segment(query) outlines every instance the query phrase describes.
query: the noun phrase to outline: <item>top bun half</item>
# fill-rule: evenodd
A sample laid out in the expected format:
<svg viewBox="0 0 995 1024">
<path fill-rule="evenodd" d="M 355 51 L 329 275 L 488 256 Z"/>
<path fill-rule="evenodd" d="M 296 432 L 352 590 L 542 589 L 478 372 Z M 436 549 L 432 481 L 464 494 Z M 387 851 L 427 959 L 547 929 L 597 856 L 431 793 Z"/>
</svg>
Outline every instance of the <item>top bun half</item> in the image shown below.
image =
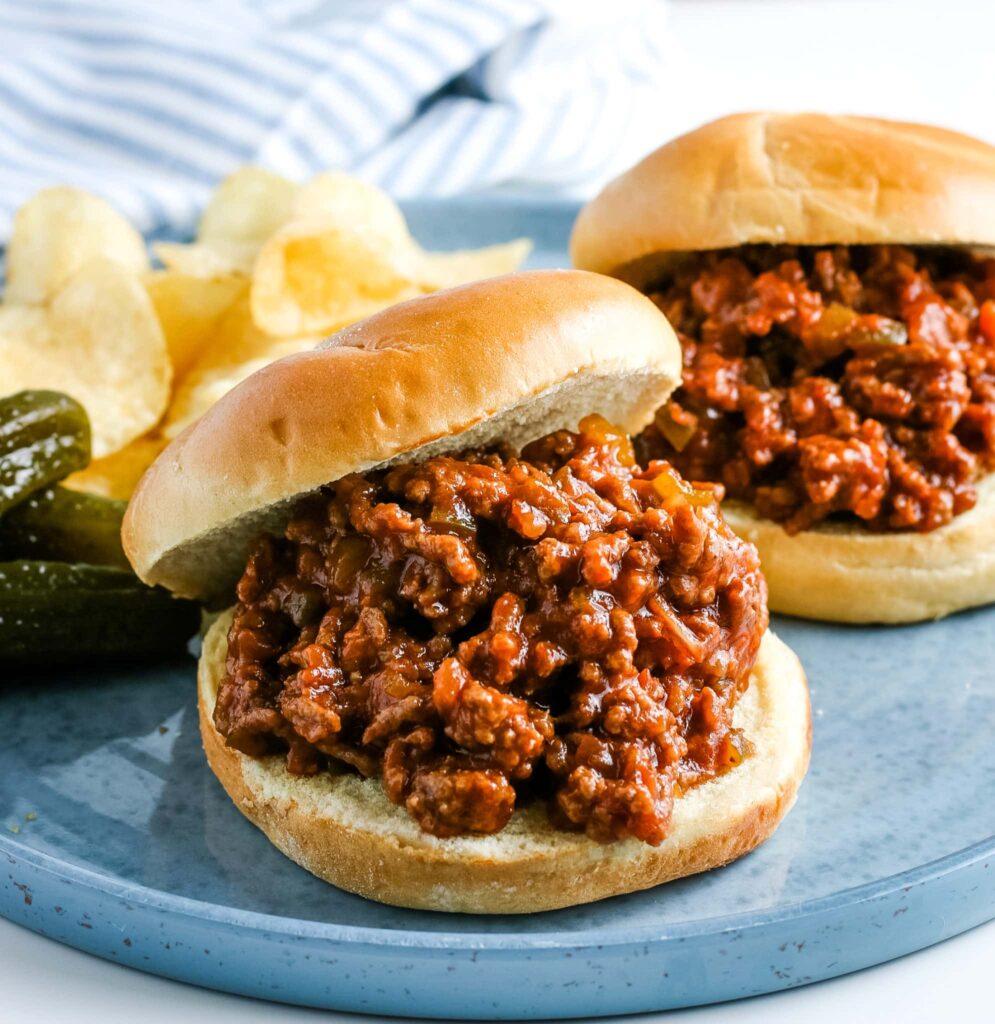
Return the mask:
<svg viewBox="0 0 995 1024">
<path fill-rule="evenodd" d="M 721 118 L 664 145 L 611 183 L 581 211 L 571 238 L 571 257 L 576 267 L 614 275 L 640 286 L 650 283 L 687 253 L 756 243 L 814 245 L 843 244 L 939 244 L 986 247 L 995 245 L 995 148 L 971 137 L 940 128 L 861 117 L 812 114 L 747 113 Z"/>
<path fill-rule="evenodd" d="M 231 391 L 162 453 L 140 482 L 125 517 L 122 536 L 128 557 L 141 579 L 211 603 L 230 602 L 232 585 L 241 573 L 249 545 L 262 530 L 281 530 L 301 497 L 352 472 L 503 440 L 520 446 L 557 428 L 573 428 L 584 415 L 597 412 L 632 433 L 641 429 L 681 379 L 680 345 L 665 318 L 648 299 L 619 281 L 579 271 L 531 271 L 487 280 L 403 303 L 339 332 L 314 349 L 270 364 Z"/>
</svg>

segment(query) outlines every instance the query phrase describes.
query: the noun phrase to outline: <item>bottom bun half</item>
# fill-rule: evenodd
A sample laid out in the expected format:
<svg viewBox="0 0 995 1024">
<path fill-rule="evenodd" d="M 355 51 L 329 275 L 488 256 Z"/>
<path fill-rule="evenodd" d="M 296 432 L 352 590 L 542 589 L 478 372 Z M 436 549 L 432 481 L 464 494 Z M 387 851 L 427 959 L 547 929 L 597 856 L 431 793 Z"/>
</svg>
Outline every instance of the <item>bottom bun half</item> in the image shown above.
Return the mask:
<svg viewBox="0 0 995 1024">
<path fill-rule="evenodd" d="M 552 828 L 541 804 L 516 811 L 508 825 L 497 835 L 439 839 L 422 832 L 405 810 L 389 802 L 378 779 L 346 775 L 293 776 L 279 756 L 256 760 L 228 747 L 213 725 L 213 709 L 224 670 L 230 611 L 217 619 L 205 638 L 198 674 L 200 726 L 209 765 L 241 812 L 293 861 L 335 886 L 380 902 L 410 908 L 469 913 L 524 913 L 561 908 L 639 890 L 724 865 L 766 841 L 792 805 L 808 765 L 811 739 L 810 705 L 804 672 L 795 654 L 771 632 L 765 635 L 749 688 L 736 708 L 736 724 L 752 742 L 756 751 L 728 774 L 695 788 L 675 803 L 672 834 L 657 848 L 632 839 L 606 844 Z"/>
<path fill-rule="evenodd" d="M 774 612 L 821 620 L 852 623 L 903 623 L 935 619 L 961 610 L 995 601 L 995 473 L 978 481 L 976 506 L 931 532 L 873 533 L 851 524 L 825 524 L 790 536 L 779 523 L 759 517 L 752 508 L 737 502 L 723 502 L 724 517 L 737 534 L 757 546 L 769 590 L 769 607 Z"/>
</svg>

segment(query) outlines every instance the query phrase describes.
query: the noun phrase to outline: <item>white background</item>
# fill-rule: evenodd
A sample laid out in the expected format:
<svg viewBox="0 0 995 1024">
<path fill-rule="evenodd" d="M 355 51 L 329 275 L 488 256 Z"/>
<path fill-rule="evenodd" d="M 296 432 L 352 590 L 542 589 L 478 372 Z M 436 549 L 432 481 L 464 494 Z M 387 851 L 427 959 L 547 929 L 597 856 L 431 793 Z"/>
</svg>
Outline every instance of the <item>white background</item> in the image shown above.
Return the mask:
<svg viewBox="0 0 995 1024">
<path fill-rule="evenodd" d="M 673 0 L 671 23 L 675 49 L 670 94 L 660 98 L 659 139 L 736 109 L 813 109 L 903 117 L 953 126 L 995 142 L 995 3 L 977 0 Z M 0 920 L 0 1024 L 28 1021 L 91 1024 L 164 1024 L 179 1021 L 243 1024 L 364 1019 L 251 1002 L 149 977 L 56 945 Z M 731 1024 L 858 1021 L 956 1021 L 963 1024 L 995 1020 L 992 977 L 995 960 L 995 923 L 929 950 L 846 978 L 746 1002 L 643 1018 L 675 1024 Z"/>
</svg>

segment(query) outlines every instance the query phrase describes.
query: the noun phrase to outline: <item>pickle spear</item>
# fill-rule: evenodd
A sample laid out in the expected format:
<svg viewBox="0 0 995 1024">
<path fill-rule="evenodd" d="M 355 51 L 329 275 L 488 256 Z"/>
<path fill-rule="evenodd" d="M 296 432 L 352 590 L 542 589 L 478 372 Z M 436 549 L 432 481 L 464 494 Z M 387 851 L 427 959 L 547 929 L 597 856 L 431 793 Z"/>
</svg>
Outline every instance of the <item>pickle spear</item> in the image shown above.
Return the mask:
<svg viewBox="0 0 995 1024">
<path fill-rule="evenodd" d="M 90 460 L 90 427 L 86 412 L 78 402 L 61 393 L 45 391 L 23 391 L 0 400 L 0 516 L 34 491 L 57 481 L 88 464 Z"/>
<path fill-rule="evenodd" d="M 34 492 L 0 519 L 0 559 L 38 559 L 129 568 L 120 540 L 121 521 L 128 503 L 55 486 Z"/>
<path fill-rule="evenodd" d="M 37 668 L 95 661 L 136 660 L 180 653 L 199 625 L 199 611 L 195 603 L 174 599 L 165 589 L 144 586 L 132 573 L 114 567 L 78 565 L 48 561 L 16 561 L 0 563 L 0 664 L 22 664 Z"/>
</svg>

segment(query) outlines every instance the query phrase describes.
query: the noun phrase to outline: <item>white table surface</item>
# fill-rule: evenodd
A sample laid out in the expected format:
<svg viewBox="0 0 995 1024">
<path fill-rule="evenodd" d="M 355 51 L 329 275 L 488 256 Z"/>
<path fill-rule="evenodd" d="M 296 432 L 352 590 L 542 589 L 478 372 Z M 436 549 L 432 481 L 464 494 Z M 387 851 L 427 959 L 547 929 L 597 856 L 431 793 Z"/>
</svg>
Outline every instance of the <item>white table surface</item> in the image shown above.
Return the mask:
<svg viewBox="0 0 995 1024">
<path fill-rule="evenodd" d="M 977 0 L 756 0 L 674 0 L 671 21 L 675 48 L 673 87 L 660 109 L 660 139 L 735 109 L 811 109 L 874 114 L 945 124 L 995 141 L 995 65 L 991 48 L 995 33 L 995 4 Z M 271 1005 L 214 993 L 140 974 L 55 944 L 0 919 L 0 1022 L 91 1024 L 172 1024 L 176 1021 L 249 1024 L 258 1022 L 361 1021 L 370 1019 Z M 972 1024 L 995 1020 L 993 971 L 995 963 L 994 922 L 919 954 L 830 982 L 739 1003 L 624 1020 L 733 1024 L 860 1021 L 945 1022 Z"/>
</svg>

